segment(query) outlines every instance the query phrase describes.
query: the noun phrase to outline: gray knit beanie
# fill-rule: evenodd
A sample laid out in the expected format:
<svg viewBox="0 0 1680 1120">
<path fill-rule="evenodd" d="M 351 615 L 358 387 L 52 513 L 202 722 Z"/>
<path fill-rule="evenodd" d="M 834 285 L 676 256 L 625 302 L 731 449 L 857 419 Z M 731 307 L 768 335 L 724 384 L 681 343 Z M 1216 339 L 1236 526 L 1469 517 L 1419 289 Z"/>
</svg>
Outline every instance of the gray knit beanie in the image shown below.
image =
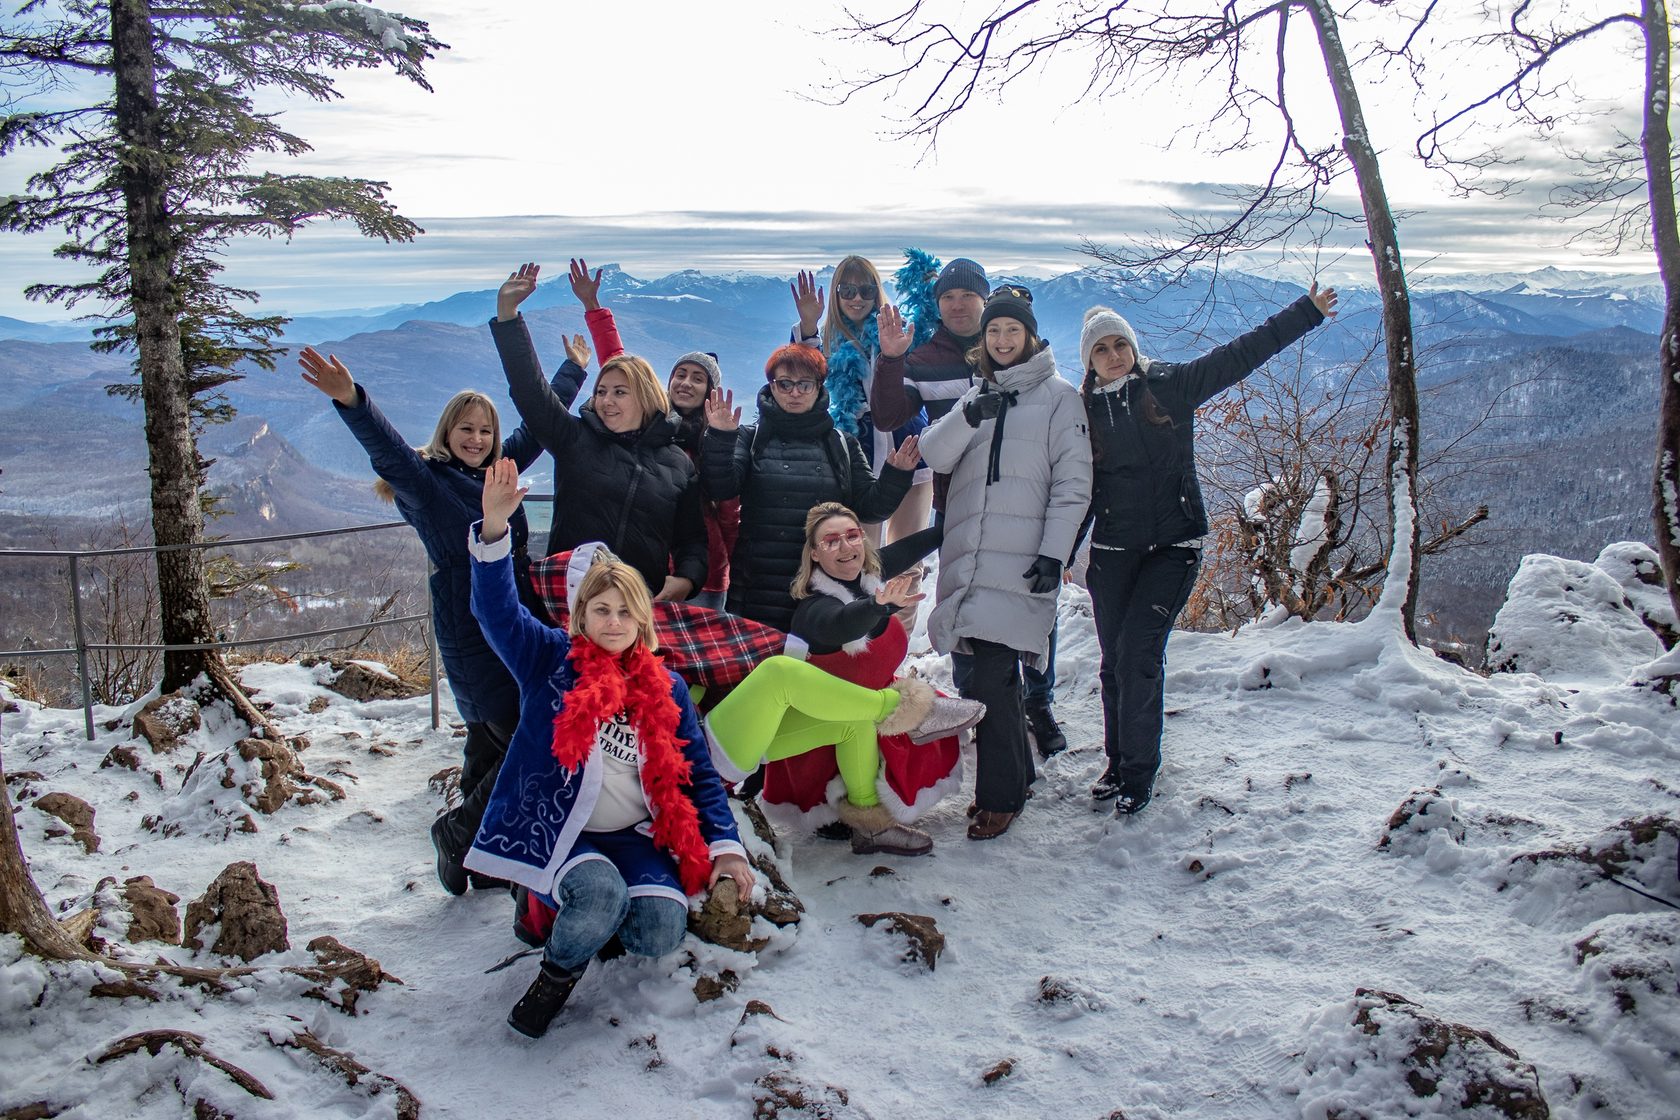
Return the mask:
<svg viewBox="0 0 1680 1120">
<path fill-rule="evenodd" d="M 972 291 L 984 297 L 990 293 L 990 285 L 984 269 L 974 261 L 966 258 L 955 258 L 943 267 L 935 283 L 933 295 L 936 300 L 947 291 L 960 289 Z"/>
<path fill-rule="evenodd" d="M 1096 344 L 1103 338 L 1115 335 L 1122 336 L 1134 351 L 1139 372 L 1146 371 L 1149 363 L 1140 351 L 1134 330 L 1128 322 L 1111 308 L 1099 305 L 1089 309 L 1085 314 L 1080 344 L 1082 367 L 1087 372 L 1091 370 L 1091 355 Z"/>
<path fill-rule="evenodd" d="M 708 392 L 721 387 L 721 372 L 715 355 L 708 352 L 689 352 L 677 358 L 672 367 L 673 373 L 677 366 L 686 363 L 698 366 L 705 370 L 710 381 Z"/>
</svg>

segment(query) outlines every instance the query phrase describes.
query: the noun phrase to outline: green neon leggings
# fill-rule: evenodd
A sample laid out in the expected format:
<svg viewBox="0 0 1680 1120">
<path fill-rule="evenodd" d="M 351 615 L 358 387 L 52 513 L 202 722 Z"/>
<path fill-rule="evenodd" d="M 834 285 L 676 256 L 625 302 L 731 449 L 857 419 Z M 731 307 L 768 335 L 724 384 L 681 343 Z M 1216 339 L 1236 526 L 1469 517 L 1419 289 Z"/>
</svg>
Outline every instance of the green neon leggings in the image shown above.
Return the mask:
<svg viewBox="0 0 1680 1120">
<path fill-rule="evenodd" d="M 878 804 L 876 782 L 880 762 L 875 725 L 896 709 L 900 695 L 893 689 L 873 690 L 856 685 L 799 660 L 778 654 L 760 663 L 706 718 L 714 737 L 731 761 L 743 772 L 753 772 L 761 763 L 794 757 L 823 746 L 833 745 L 849 802 L 864 808 Z"/>
</svg>

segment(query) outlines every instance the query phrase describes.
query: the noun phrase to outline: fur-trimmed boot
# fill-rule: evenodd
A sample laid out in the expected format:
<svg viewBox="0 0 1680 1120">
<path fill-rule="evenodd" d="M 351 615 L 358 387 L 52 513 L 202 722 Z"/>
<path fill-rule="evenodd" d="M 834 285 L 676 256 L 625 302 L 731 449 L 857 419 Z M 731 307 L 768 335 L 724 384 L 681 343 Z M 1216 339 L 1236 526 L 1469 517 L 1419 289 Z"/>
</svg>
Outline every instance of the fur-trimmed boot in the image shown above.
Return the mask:
<svg viewBox="0 0 1680 1120">
<path fill-rule="evenodd" d="M 540 967 L 538 976 L 510 1012 L 507 1022 L 515 1030 L 531 1038 L 539 1038 L 543 1036 L 572 993 L 583 974 L 583 968 L 568 972 L 544 959 Z"/>
<path fill-rule="evenodd" d="M 843 799 L 835 806 L 839 817 L 852 831 L 851 843 L 854 854 L 884 853 L 905 856 L 923 855 L 930 851 L 933 843 L 931 837 L 922 831 L 896 821 L 889 810 L 883 805 L 864 807 L 854 804 L 848 799 Z"/>
<path fill-rule="evenodd" d="M 920 744 L 952 736 L 977 724 L 985 715 L 986 705 L 977 701 L 942 695 L 924 680 L 913 675 L 894 680 L 889 687 L 899 692 L 900 700 L 895 710 L 877 724 L 878 733 L 884 736 L 907 734 L 912 743 Z"/>
</svg>

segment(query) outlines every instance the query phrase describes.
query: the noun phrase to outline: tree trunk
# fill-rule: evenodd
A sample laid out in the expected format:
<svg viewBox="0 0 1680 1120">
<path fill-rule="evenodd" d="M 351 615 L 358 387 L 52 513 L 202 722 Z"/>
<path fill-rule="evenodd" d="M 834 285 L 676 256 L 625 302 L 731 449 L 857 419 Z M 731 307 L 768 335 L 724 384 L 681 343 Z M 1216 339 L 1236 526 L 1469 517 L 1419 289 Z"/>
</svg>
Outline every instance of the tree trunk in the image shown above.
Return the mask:
<svg viewBox="0 0 1680 1120">
<path fill-rule="evenodd" d="M 22 938 L 28 950 L 38 956 L 53 960 L 92 959 L 94 955 L 71 938 L 52 916 L 30 873 L 21 849 L 10 796 L 5 781 L 3 760 L 0 760 L 0 933 L 16 934 Z"/>
<path fill-rule="evenodd" d="M 1660 335 L 1658 368 L 1661 382 L 1653 490 L 1653 530 L 1667 591 L 1676 613 L 1680 617 L 1680 226 L 1677 221 L 1672 164 L 1672 136 L 1668 125 L 1672 58 L 1665 0 L 1643 0 L 1642 15 L 1646 62 L 1642 143 L 1650 203 L 1652 238 L 1665 291 L 1665 311 Z"/>
<path fill-rule="evenodd" d="M 189 394 L 178 323 L 179 305 L 173 274 L 178 252 L 171 224 L 156 75 L 154 33 L 148 0 L 110 0 L 117 126 L 124 152 L 120 175 L 126 210 L 128 264 L 148 454 L 154 543 L 161 547 L 195 544 L 203 540 L 203 513 L 199 498 L 200 466 L 189 410 Z M 202 550 L 180 548 L 156 553 L 162 641 L 167 644 L 194 644 L 214 640 Z M 166 651 L 161 689 L 166 693 L 191 682 L 202 673 L 225 678 L 215 651 Z"/>
<path fill-rule="evenodd" d="M 1309 5 L 1344 132 L 1343 148 L 1351 160 L 1360 192 L 1382 305 L 1392 420 L 1387 458 L 1387 471 L 1392 539 L 1383 591 L 1376 610 L 1397 612 L 1406 640 L 1416 642 L 1415 622 L 1420 562 L 1420 527 L 1417 515 L 1417 482 L 1419 447 L 1419 420 L 1413 328 L 1406 279 L 1395 225 L 1382 180 L 1378 158 L 1366 125 L 1351 68 L 1339 36 L 1339 25 L 1328 0 L 1315 0 Z"/>
</svg>

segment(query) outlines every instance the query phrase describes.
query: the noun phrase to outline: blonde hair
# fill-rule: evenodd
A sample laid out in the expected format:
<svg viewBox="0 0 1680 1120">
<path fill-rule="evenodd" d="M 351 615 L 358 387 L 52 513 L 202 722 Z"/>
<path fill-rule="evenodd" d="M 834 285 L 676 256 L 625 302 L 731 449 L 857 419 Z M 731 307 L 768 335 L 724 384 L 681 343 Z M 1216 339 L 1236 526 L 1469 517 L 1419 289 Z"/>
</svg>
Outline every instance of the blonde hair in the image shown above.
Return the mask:
<svg viewBox="0 0 1680 1120">
<path fill-rule="evenodd" d="M 841 308 L 837 290 L 841 283 L 871 283 L 877 288 L 872 313 L 877 313 L 883 304 L 885 293 L 876 267 L 865 257 L 850 254 L 837 265 L 831 281 L 827 309 L 821 331 L 821 348 L 825 357 L 830 357 L 843 339 L 849 339 L 862 350 L 861 342 Z"/>
<path fill-rule="evenodd" d="M 644 415 L 644 425 L 657 417 L 663 416 L 671 411 L 669 398 L 664 386 L 650 364 L 645 359 L 635 355 L 621 354 L 603 364 L 597 377 L 597 387 L 602 379 L 609 371 L 618 371 L 624 376 Z"/>
<path fill-rule="evenodd" d="M 575 637 L 586 636 L 584 621 L 590 601 L 609 590 L 618 590 L 638 628 L 641 642 L 650 650 L 657 650 L 658 642 L 653 620 L 652 600 L 645 583 L 638 571 L 603 548 L 579 583 L 575 599 L 577 606 L 570 613 L 567 632 Z"/>
<path fill-rule="evenodd" d="M 798 571 L 790 586 L 791 597 L 796 600 L 811 596 L 811 581 L 817 565 L 814 559 L 817 528 L 826 520 L 836 517 L 848 519 L 861 530 L 862 525 L 857 515 L 844 504 L 830 501 L 816 504 L 808 511 L 804 533 L 804 542 Z M 882 569 L 878 552 L 866 533 L 863 538 L 864 556 L 863 573 L 879 575 Z"/>
<path fill-rule="evenodd" d="M 492 447 L 486 459 L 474 467 L 487 467 L 501 456 L 502 441 L 499 414 L 492 400 L 484 393 L 472 390 L 462 390 L 453 396 L 444 407 L 429 442 L 414 449 L 424 459 L 437 462 L 447 462 L 454 458 L 448 443 L 450 432 L 471 408 L 481 408 L 488 417 L 492 430 Z M 373 486 L 376 496 L 387 502 L 394 501 L 394 490 L 388 482 L 380 478 Z"/>
</svg>

